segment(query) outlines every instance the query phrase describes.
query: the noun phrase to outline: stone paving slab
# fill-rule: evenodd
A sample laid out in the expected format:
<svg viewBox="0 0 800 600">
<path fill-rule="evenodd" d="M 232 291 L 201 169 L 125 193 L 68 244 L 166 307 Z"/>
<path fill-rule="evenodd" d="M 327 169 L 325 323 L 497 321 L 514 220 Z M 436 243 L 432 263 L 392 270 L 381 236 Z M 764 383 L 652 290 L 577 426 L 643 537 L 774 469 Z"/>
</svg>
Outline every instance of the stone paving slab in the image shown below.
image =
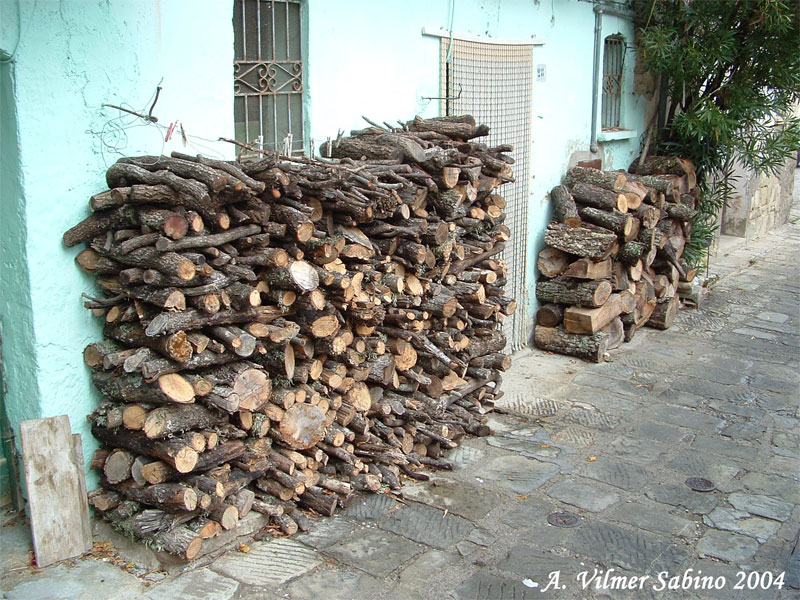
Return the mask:
<svg viewBox="0 0 800 600">
<path fill-rule="evenodd" d="M 599 562 L 607 566 L 615 565 L 642 575 L 652 575 L 661 571 L 677 572 L 691 555 L 684 544 L 669 537 L 656 535 L 601 522 L 592 521 L 585 524 L 576 530 L 574 535 L 565 542 L 570 550 Z M 756 544 L 755 540 L 746 538 Z"/>
<path fill-rule="evenodd" d="M 799 463 L 790 459 L 780 463 L 779 472 L 783 474 L 794 475 L 794 479 L 773 473 L 749 472 L 741 478 L 741 482 L 748 491 L 759 491 L 773 497 L 778 498 L 790 503 L 800 503 L 800 487 L 799 472 L 793 473 L 792 469 L 797 468 Z M 775 460 L 783 460 L 779 456 Z"/>
<path fill-rule="evenodd" d="M 652 482 L 652 470 L 638 465 L 615 459 L 605 459 L 601 457 L 593 462 L 588 462 L 580 467 L 577 471 L 582 476 L 600 481 L 613 486 L 632 492 L 638 492 Z"/>
<path fill-rule="evenodd" d="M 567 478 L 548 486 L 547 494 L 552 498 L 581 509 L 592 512 L 600 512 L 620 501 L 621 496 L 611 488 L 586 479 Z"/>
<path fill-rule="evenodd" d="M 427 482 L 421 482 L 404 486 L 404 497 L 442 509 L 447 509 L 449 513 L 457 515 L 474 522 L 483 518 L 492 510 L 505 501 L 505 496 L 486 486 L 468 484 L 441 477 L 436 477 Z"/>
<path fill-rule="evenodd" d="M 657 442 L 650 439 L 639 439 L 626 436 L 620 436 L 611 443 L 608 452 L 609 455 L 616 457 L 626 462 L 644 466 L 649 465 L 657 461 L 673 449 L 669 445 Z"/>
<path fill-rule="evenodd" d="M 343 515 L 349 519 L 363 523 L 374 522 L 381 520 L 393 510 L 399 510 L 403 506 L 399 501 L 387 494 L 372 494 L 368 495 L 363 495 L 354 500 L 344 511 Z"/>
<path fill-rule="evenodd" d="M 287 592 L 283 597 L 287 597 L 293 600 L 306 600 L 317 598 L 328 600 L 351 600 L 357 598 L 367 600 L 381 597 L 390 586 L 382 580 L 360 572 L 341 569 L 317 571 L 295 581 L 288 585 Z"/>
<path fill-rule="evenodd" d="M 658 482 L 650 487 L 645 493 L 647 497 L 653 500 L 673 506 L 680 507 L 692 513 L 701 515 L 711 512 L 717 505 L 719 500 L 714 493 L 701 493 L 690 490 L 687 486 Z"/>
<path fill-rule="evenodd" d="M 500 516 L 501 522 L 517 530 L 543 525 L 548 514 L 556 511 L 556 505 L 550 501 L 544 500 L 538 496 L 523 496 L 521 500 L 509 507 L 505 508 Z"/>
<path fill-rule="evenodd" d="M 579 450 L 585 449 L 593 446 L 601 441 L 602 437 L 594 430 L 578 425 L 571 425 L 563 426 L 552 422 L 548 422 L 546 427 L 549 435 L 553 441 L 565 447 L 570 447 Z"/>
<path fill-rule="evenodd" d="M 540 487 L 559 472 L 558 467 L 552 464 L 519 456 L 504 456 L 493 459 L 477 469 L 474 473 L 475 479 L 478 483 L 486 483 L 504 490 L 508 493 L 517 494 L 526 494 Z"/>
<path fill-rule="evenodd" d="M 420 555 L 408 564 L 402 571 L 399 576 L 399 581 L 408 586 L 418 588 L 422 588 L 429 586 L 429 582 L 440 576 L 441 572 L 451 568 L 459 561 L 459 557 L 454 553 L 435 549 L 431 549 Z"/>
<path fill-rule="evenodd" d="M 109 563 L 93 560 L 62 561 L 45 570 L 23 580 L 4 592 L 3 598 L 9 600 L 97 600 L 99 589 L 104 595 L 104 600 L 127 600 L 134 597 L 141 597 L 145 589 L 142 581 Z"/>
<path fill-rule="evenodd" d="M 629 428 L 629 435 L 646 440 L 654 440 L 675 447 L 685 440 L 693 441 L 695 434 L 671 425 L 667 425 L 650 421 L 645 422 L 635 423 Z"/>
<path fill-rule="evenodd" d="M 220 575 L 206 568 L 195 571 L 191 571 L 182 577 L 162 583 L 143 596 L 149 600 L 228 600 L 232 598 L 241 584 L 233 579 Z"/>
<path fill-rule="evenodd" d="M 432 507 L 419 504 L 414 504 L 395 513 L 381 524 L 382 528 L 415 541 L 435 548 L 446 549 L 464 538 L 471 533 L 474 527 L 472 523 L 462 518 Z"/>
<path fill-rule="evenodd" d="M 748 536 L 711 529 L 700 539 L 697 545 L 697 553 L 737 564 L 741 564 L 751 559 L 758 549 L 758 541 Z"/>
<path fill-rule="evenodd" d="M 309 532 L 300 534 L 294 537 L 297 541 L 312 548 L 321 549 L 337 543 L 351 535 L 359 527 L 354 523 L 337 516 L 326 519 L 322 519 L 316 522 Z M 358 502 L 370 503 L 370 497 L 367 497 L 358 499 Z"/>
<path fill-rule="evenodd" d="M 252 585 L 278 585 L 306 573 L 322 563 L 323 559 L 317 552 L 296 541 L 287 539 L 277 539 L 266 542 L 254 542 L 247 553 L 234 551 L 226 554 L 213 563 L 213 570 L 240 582 Z"/>
<path fill-rule="evenodd" d="M 327 554 L 340 561 L 377 577 L 384 577 L 424 550 L 422 546 L 407 539 L 382 530 L 366 528 L 359 531 L 345 541 L 325 549 Z"/>
<path fill-rule="evenodd" d="M 692 538 L 696 533 L 699 526 L 696 521 L 670 513 L 674 508 L 668 505 L 651 502 L 645 499 L 627 500 L 616 505 L 607 514 L 607 518 L 644 530 L 656 533 L 670 535 L 682 538 Z"/>
<path fill-rule="evenodd" d="M 760 543 L 764 543 L 780 529 L 780 523 L 773 520 L 755 517 L 746 511 L 717 507 L 702 519 L 709 526 L 721 530 L 748 535 L 757 539 Z"/>
<path fill-rule="evenodd" d="M 482 460 L 486 454 L 485 450 L 463 442 L 460 446 L 445 453 L 444 458 L 454 464 L 456 470 L 464 469 Z"/>
<path fill-rule="evenodd" d="M 735 508 L 746 511 L 753 514 L 778 521 L 787 521 L 791 516 L 794 505 L 765 495 L 738 493 L 729 495 L 728 500 Z"/>
<path fill-rule="evenodd" d="M 680 474 L 681 484 L 689 477 L 700 477 L 709 479 L 716 484 L 717 489 L 724 490 L 731 488 L 737 489 L 737 484 L 732 480 L 743 470 L 732 458 L 715 456 L 709 453 L 702 453 L 695 451 L 682 453 L 666 463 L 666 467 Z"/>
</svg>

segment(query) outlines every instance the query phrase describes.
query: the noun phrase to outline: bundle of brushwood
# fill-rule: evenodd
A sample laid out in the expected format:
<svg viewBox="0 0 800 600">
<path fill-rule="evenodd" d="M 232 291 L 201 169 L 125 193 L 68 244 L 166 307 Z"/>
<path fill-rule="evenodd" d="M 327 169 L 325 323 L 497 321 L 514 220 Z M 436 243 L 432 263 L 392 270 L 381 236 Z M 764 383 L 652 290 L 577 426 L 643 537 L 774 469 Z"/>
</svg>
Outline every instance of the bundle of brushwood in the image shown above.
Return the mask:
<svg viewBox="0 0 800 600">
<path fill-rule="evenodd" d="M 545 247 L 538 255 L 538 268 L 541 275 L 536 288 L 537 298 L 542 305 L 536 314 L 535 343 L 541 349 L 601 362 L 608 351 L 632 339 L 637 329 L 646 326 L 666 330 L 673 322 L 680 304 L 678 290 L 681 285 L 690 287 L 696 271 L 680 259 L 691 233 L 692 221 L 700 192 L 691 162 L 681 159 L 652 156 L 641 163 L 637 160 L 630 168 L 632 172 L 607 172 L 578 166 L 569 170 L 562 184 L 552 190 L 550 196 L 556 220 L 548 225 L 545 235 Z"/>
<path fill-rule="evenodd" d="M 105 322 L 104 340 L 87 346 L 83 357 L 105 402 L 89 416 L 94 436 L 103 443 L 91 465 L 101 472 L 101 488 L 91 493 L 91 504 L 119 529 L 189 560 L 199 555 L 203 539 L 232 528 L 251 509 L 270 516 L 272 530 L 289 534 L 308 527 L 306 510 L 329 516 L 358 490 L 398 489 L 401 478 L 427 479 L 421 468 L 452 469 L 444 456 L 465 435 L 489 435 L 485 414 L 500 395 L 501 372 L 511 365 L 499 323 L 515 310 L 516 302 L 503 294 L 508 268 L 498 256 L 509 236 L 498 186 L 513 179 L 509 146 L 491 147 L 471 140 L 489 131 L 468 117 L 415 120 L 397 127 L 373 127 L 327 145 L 328 160 L 269 155 L 247 164 L 179 154 L 121 159 L 107 171 L 107 190 L 90 198 L 93 214 L 63 235 L 66 246 L 89 242 L 75 261 L 96 278 L 102 297 L 87 297 L 86 306 Z"/>
</svg>

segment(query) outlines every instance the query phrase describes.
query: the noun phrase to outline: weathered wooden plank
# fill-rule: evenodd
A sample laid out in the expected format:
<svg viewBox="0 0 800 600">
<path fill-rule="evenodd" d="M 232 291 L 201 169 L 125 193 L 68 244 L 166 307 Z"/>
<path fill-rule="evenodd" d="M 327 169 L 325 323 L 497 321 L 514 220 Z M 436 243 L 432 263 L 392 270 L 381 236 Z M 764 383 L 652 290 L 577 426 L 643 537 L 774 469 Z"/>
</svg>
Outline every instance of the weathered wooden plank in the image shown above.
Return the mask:
<svg viewBox="0 0 800 600">
<path fill-rule="evenodd" d="M 20 437 L 28 497 L 33 544 L 37 565 L 41 567 L 82 554 L 91 548 L 91 537 L 88 527 L 88 506 L 84 476 L 83 462 L 76 454 L 68 417 L 60 416 L 20 422 Z"/>
<path fill-rule="evenodd" d="M 82 439 L 80 434 L 72 434 L 72 444 L 73 460 L 78 470 L 78 478 L 80 507 L 79 514 L 81 525 L 81 540 L 88 540 L 88 543 L 91 547 L 91 539 L 92 535 L 90 518 L 88 506 L 88 493 L 85 475 L 85 467 L 83 459 Z"/>
</svg>

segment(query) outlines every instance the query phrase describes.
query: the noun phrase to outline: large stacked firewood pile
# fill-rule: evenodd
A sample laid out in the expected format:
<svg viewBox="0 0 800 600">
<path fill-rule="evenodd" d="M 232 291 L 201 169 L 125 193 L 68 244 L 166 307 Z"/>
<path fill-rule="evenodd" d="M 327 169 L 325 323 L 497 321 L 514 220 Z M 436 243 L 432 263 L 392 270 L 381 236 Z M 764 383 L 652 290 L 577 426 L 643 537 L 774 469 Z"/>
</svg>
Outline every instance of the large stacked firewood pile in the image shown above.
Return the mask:
<svg viewBox="0 0 800 600">
<path fill-rule="evenodd" d="M 96 277 L 103 297 L 89 298 L 85 305 L 104 321 L 104 340 L 87 346 L 83 356 L 105 401 L 90 417 L 94 436 L 103 443 L 91 465 L 100 471 L 102 488 L 91 494 L 91 504 L 119 529 L 189 559 L 198 555 L 203 539 L 233 527 L 251 509 L 271 516 L 271 528 L 290 534 L 309 525 L 304 509 L 329 516 L 356 491 L 400 487 L 400 477 L 426 478 L 419 468 L 453 468 L 442 456 L 465 435 L 489 435 L 484 415 L 500 395 L 500 371 L 511 366 L 499 322 L 515 310 L 515 301 L 503 295 L 507 267 L 498 256 L 510 231 L 502 224 L 504 201 L 495 190 L 511 178 L 509 147 L 491 148 L 470 140 L 487 132 L 470 117 L 412 121 L 399 128 L 371 128 L 327 145 L 328 161 L 270 156 L 256 162 L 226 162 L 184 155 L 123 158 L 107 170 L 108 190 L 91 197 L 92 215 L 63 235 L 66 246 L 89 242 L 75 261 Z"/>
<path fill-rule="evenodd" d="M 637 329 L 646 326 L 661 329 L 670 328 L 680 305 L 678 289 L 694 279 L 695 271 L 680 259 L 690 234 L 699 190 L 692 164 L 682 159 L 652 156 L 641 164 L 636 160 L 627 172 L 607 172 L 581 167 L 570 168 L 562 184 L 552 190 L 550 196 L 556 220 L 549 224 L 545 233 L 545 247 L 538 256 L 538 268 L 541 275 L 536 288 L 537 299 L 543 304 L 536 314 L 535 343 L 539 348 L 598 362 L 603 361 L 606 352 L 632 339 Z"/>
</svg>

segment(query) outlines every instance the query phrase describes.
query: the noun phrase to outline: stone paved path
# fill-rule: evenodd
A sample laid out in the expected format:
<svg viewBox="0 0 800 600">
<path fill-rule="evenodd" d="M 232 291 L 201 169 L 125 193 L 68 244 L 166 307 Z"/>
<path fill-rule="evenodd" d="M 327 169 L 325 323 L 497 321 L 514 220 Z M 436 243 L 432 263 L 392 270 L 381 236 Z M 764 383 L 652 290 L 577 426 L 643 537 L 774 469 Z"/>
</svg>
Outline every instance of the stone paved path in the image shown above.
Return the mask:
<svg viewBox="0 0 800 600">
<path fill-rule="evenodd" d="M 492 416 L 493 437 L 469 440 L 449 456 L 458 468 L 405 487 L 403 502 L 382 494 L 359 498 L 342 515 L 317 522 L 312 532 L 286 540 L 253 543 L 250 553 L 231 552 L 213 563 L 182 569 L 176 566 L 164 580 L 145 587 L 141 580 L 115 569 L 99 570 L 111 585 L 88 586 L 85 561 L 34 577 L 3 579 L 7 598 L 96 598 L 133 597 L 185 600 L 391 598 L 405 599 L 662 598 L 800 598 L 800 549 L 795 550 L 800 522 L 800 303 L 800 213 L 795 209 L 791 224 L 758 241 L 740 247 L 717 260 L 712 271 L 722 276 L 700 310 L 685 309 L 669 331 L 643 330 L 606 363 L 595 365 L 529 350 L 517 355 L 505 382 L 504 414 Z M 577 527 L 568 528 L 549 526 L 545 517 L 558 510 L 578 515 Z M 709 478 L 717 487 L 713 492 L 694 492 L 684 482 L 689 477 Z M 710 577 L 723 589 L 701 590 L 693 576 Z M 613 589 L 605 574 L 624 578 L 630 589 Z M 659 589 L 675 576 L 687 589 Z M 769 585 L 783 571 L 783 590 Z"/>
</svg>

